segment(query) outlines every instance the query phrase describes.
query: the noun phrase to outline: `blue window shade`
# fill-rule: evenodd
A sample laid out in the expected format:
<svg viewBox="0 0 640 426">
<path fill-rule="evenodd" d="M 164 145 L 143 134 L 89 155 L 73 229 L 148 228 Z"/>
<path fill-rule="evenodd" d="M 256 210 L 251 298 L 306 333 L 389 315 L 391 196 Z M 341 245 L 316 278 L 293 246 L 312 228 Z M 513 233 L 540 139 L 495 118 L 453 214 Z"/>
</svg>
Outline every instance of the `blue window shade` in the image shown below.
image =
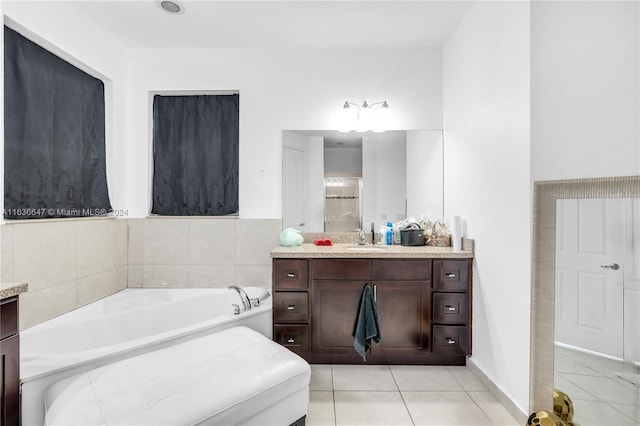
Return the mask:
<svg viewBox="0 0 640 426">
<path fill-rule="evenodd" d="M 239 136 L 239 94 L 229 95 L 155 96 L 153 104 L 153 142 L 154 168 L 152 197 L 153 203 L 151 212 L 160 215 L 191 216 L 205 216 L 234 214 L 238 212 Z"/>
<path fill-rule="evenodd" d="M 106 178 L 105 141 L 105 107 L 103 82 L 89 75 L 5 26 L 4 31 L 4 74 L 5 166 L 4 217 L 8 219 L 22 219 L 103 215 L 111 210 Z"/>
</svg>

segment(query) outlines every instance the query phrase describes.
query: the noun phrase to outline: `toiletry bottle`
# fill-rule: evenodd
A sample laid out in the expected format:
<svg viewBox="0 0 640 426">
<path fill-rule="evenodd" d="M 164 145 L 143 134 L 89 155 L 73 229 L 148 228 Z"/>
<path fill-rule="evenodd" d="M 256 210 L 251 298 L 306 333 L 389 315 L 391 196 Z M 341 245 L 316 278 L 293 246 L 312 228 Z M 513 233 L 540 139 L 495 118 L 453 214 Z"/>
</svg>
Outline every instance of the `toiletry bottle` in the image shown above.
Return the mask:
<svg viewBox="0 0 640 426">
<path fill-rule="evenodd" d="M 387 229 L 385 226 L 381 225 L 379 229 L 379 239 L 378 243 L 383 245 L 386 244 L 386 237 Z"/>
<path fill-rule="evenodd" d="M 386 237 L 386 244 L 388 245 L 392 245 L 393 243 L 393 226 L 391 222 L 387 222 Z"/>
</svg>

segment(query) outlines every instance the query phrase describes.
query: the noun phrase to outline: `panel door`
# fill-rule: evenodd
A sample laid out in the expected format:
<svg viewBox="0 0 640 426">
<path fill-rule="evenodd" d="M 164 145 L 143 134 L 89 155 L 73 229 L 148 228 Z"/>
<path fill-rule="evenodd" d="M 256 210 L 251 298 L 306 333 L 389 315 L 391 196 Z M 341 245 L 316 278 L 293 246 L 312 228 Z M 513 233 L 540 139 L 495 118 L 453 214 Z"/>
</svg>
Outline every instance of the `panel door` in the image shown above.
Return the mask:
<svg viewBox="0 0 640 426">
<path fill-rule="evenodd" d="M 564 344 L 619 358 L 623 358 L 623 269 L 624 263 L 622 247 L 623 199 L 568 199 L 558 201 L 557 215 L 556 256 L 556 288 L 555 341 Z M 608 267 L 612 265 L 618 265 L 618 269 Z"/>
<path fill-rule="evenodd" d="M 430 350 L 430 307 L 431 303 L 430 286 L 430 281 L 373 281 L 374 291 L 379 318 L 382 340 L 376 347 L 381 349 L 384 353 L 396 355 L 407 355 L 423 353 Z"/>
<path fill-rule="evenodd" d="M 353 346 L 354 340 L 353 334 L 365 281 L 333 280 L 315 280 L 312 285 L 312 352 L 319 354 L 345 354 L 352 355 L 356 353 Z"/>
</svg>

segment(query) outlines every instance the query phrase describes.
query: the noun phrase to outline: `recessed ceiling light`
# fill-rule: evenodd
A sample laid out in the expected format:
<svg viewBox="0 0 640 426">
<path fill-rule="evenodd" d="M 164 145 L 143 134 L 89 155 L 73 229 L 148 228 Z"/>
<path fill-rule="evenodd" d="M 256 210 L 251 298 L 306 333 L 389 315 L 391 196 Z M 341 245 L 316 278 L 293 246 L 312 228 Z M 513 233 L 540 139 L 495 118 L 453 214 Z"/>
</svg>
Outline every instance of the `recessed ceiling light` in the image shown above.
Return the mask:
<svg viewBox="0 0 640 426">
<path fill-rule="evenodd" d="M 164 0 L 162 1 L 158 1 L 156 2 L 160 8 L 161 8 L 165 11 L 172 14 L 179 14 L 184 13 L 184 7 L 180 2 L 168 0 Z"/>
</svg>

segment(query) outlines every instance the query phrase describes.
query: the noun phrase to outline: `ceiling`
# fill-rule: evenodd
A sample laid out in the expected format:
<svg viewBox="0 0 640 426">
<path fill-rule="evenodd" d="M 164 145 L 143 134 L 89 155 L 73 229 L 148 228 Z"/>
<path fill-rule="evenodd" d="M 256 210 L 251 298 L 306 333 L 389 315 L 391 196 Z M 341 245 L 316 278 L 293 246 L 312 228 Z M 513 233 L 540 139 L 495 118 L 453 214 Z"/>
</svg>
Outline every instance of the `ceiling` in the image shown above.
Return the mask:
<svg viewBox="0 0 640 426">
<path fill-rule="evenodd" d="M 182 48 L 187 47 L 210 48 L 376 48 L 435 47 L 443 45 L 470 7 L 473 1 L 425 1 L 377 0 L 359 1 L 329 0 L 247 1 L 187 0 L 179 2 L 184 6 L 184 13 L 173 15 L 162 10 L 155 0 L 136 1 L 99 0 L 95 1 L 71 1 L 67 3 L 96 24 L 106 30 L 128 47 L 137 48 Z"/>
</svg>

